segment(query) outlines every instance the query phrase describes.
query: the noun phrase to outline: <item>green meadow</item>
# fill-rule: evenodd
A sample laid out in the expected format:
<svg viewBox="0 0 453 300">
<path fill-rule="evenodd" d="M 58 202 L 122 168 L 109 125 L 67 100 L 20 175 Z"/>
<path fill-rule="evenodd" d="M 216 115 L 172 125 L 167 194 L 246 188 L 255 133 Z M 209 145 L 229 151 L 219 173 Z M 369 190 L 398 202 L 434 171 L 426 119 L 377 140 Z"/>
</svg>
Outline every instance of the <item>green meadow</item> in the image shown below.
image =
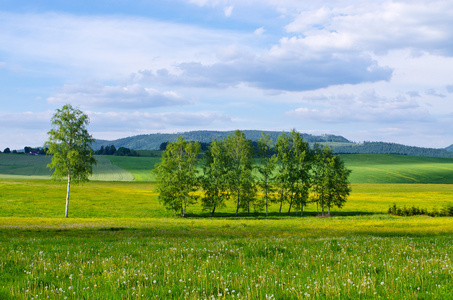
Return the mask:
<svg viewBox="0 0 453 300">
<path fill-rule="evenodd" d="M 397 217 L 386 214 L 390 205 L 415 206 L 431 209 L 453 204 L 453 189 L 451 171 L 453 160 L 392 155 L 343 155 L 346 164 L 351 170 L 352 193 L 343 209 L 333 209 L 331 218 L 317 218 L 315 205 L 309 205 L 301 218 L 294 210 L 290 216 L 278 213 L 278 204 L 271 204 L 269 218 L 260 212 L 233 217 L 235 209 L 233 202 L 220 210 L 214 219 L 197 204 L 187 207 L 187 218 L 175 218 L 159 204 L 150 170 L 159 159 L 151 157 L 99 157 L 91 182 L 72 186 L 68 220 L 63 218 L 66 192 L 66 181 L 49 181 L 48 157 L 0 154 L 0 299 L 453 299 L 453 291 L 450 286 L 453 279 L 453 217 Z"/>
</svg>

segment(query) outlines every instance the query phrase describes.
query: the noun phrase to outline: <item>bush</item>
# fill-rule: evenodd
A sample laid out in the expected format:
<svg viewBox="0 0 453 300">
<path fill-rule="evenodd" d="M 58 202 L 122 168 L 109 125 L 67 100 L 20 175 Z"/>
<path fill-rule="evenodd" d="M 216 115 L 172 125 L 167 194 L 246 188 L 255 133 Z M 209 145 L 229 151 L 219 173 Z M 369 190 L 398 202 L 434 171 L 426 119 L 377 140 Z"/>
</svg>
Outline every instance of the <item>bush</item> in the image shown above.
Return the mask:
<svg viewBox="0 0 453 300">
<path fill-rule="evenodd" d="M 389 207 L 388 212 L 388 213 L 392 215 L 403 216 L 427 215 L 434 217 L 445 216 L 453 216 L 453 205 L 447 205 L 443 207 L 439 210 L 437 208 L 433 208 L 431 212 L 430 212 L 426 209 L 422 209 L 418 207 L 413 206 L 408 208 L 405 205 L 403 208 L 399 207 L 394 203 L 393 205 Z"/>
</svg>

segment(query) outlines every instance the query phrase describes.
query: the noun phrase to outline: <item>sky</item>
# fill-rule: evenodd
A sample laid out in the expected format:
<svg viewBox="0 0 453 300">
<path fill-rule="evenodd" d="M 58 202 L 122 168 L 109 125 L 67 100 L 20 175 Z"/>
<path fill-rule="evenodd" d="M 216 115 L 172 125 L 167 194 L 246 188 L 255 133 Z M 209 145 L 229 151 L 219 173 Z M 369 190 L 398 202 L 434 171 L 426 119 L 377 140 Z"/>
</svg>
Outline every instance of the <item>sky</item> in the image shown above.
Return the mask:
<svg viewBox="0 0 453 300">
<path fill-rule="evenodd" d="M 443 149 L 453 143 L 453 1 L 437 0 L 379 1 L 346 0 L 314 1 L 283 0 L 30 0 L 0 0 L 0 148 L 22 149 L 26 146 L 42 146 L 51 127 L 50 120 L 56 109 L 68 104 L 78 107 L 90 117 L 89 131 L 94 138 L 110 140 L 141 134 L 182 132 L 196 130 L 264 130 L 289 131 L 294 128 L 303 133 L 341 135 L 354 142 L 380 141 Z"/>
</svg>

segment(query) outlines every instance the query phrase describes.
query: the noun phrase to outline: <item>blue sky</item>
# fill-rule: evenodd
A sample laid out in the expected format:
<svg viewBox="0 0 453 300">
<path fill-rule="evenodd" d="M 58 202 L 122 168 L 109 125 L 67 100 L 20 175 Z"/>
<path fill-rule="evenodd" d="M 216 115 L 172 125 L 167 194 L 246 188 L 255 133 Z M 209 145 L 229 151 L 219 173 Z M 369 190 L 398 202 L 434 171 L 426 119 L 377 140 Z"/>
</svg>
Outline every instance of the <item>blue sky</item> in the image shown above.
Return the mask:
<svg viewBox="0 0 453 300">
<path fill-rule="evenodd" d="M 140 134 L 197 130 L 219 130 L 250 129 L 288 131 L 294 128 L 304 133 L 341 135 L 353 141 L 385 141 L 420 146 L 442 148 L 453 143 L 453 1 L 360 1 L 346 0 L 324 1 L 270 0 L 141 0 L 133 1 L 119 0 L 79 1 L 1 0 L 0 6 L 0 150 L 42 145 L 46 139 L 51 117 L 56 109 L 67 103 L 77 106 L 90 116 L 89 132 L 97 139 L 113 139 Z"/>
</svg>

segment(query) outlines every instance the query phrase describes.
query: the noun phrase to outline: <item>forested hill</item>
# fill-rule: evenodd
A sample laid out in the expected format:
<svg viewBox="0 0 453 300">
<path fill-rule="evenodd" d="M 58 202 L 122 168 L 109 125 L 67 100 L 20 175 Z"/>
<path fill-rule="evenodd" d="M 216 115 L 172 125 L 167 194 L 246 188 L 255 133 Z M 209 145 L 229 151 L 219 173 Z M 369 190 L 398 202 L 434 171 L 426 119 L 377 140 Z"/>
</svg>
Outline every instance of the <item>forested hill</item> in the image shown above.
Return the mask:
<svg viewBox="0 0 453 300">
<path fill-rule="evenodd" d="M 328 144 L 336 154 L 395 154 L 415 156 L 440 157 L 453 158 L 453 152 L 448 149 L 440 149 L 409 146 L 394 143 L 378 142 L 372 142 L 354 143 L 341 136 L 331 135 L 324 135 L 318 136 L 307 134 L 303 134 L 303 139 L 311 144 L 317 143 Z M 102 146 L 115 145 L 116 148 L 123 147 L 136 150 L 158 150 L 162 143 L 176 141 L 177 137 L 180 136 L 189 141 L 197 141 L 203 143 L 209 143 L 214 139 L 220 140 L 226 137 L 234 131 L 193 131 L 189 132 L 169 134 L 161 133 L 133 136 L 111 141 L 101 140 L 97 140 L 93 145 L 93 150 L 98 150 Z M 260 130 L 244 130 L 246 137 L 253 141 L 258 141 L 262 136 Z M 265 134 L 269 134 L 275 143 L 281 133 L 280 131 L 264 131 Z"/>
<path fill-rule="evenodd" d="M 338 146 L 333 146 L 334 153 L 339 154 L 394 154 L 415 156 L 436 157 L 453 158 L 453 152 L 449 151 L 445 149 L 425 148 L 420 147 L 408 146 L 394 143 L 376 142 L 365 142 L 361 144 L 354 144 Z"/>
<path fill-rule="evenodd" d="M 133 136 L 111 141 L 101 140 L 97 140 L 92 146 L 94 150 L 98 150 L 101 146 L 114 145 L 118 148 L 120 147 L 124 147 L 136 150 L 158 150 L 161 144 L 167 142 L 174 142 L 180 136 L 189 141 L 197 141 L 203 143 L 209 143 L 214 139 L 220 140 L 226 137 L 234 131 L 192 131 L 189 132 L 169 134 L 161 133 Z M 352 143 L 342 136 L 330 135 L 315 136 L 308 134 L 303 134 L 304 140 L 310 143 Z M 261 130 L 243 130 L 244 133 L 247 139 L 254 141 L 258 141 L 262 137 Z M 281 132 L 279 131 L 264 131 L 265 134 L 269 134 L 272 139 L 276 141 Z"/>
</svg>

